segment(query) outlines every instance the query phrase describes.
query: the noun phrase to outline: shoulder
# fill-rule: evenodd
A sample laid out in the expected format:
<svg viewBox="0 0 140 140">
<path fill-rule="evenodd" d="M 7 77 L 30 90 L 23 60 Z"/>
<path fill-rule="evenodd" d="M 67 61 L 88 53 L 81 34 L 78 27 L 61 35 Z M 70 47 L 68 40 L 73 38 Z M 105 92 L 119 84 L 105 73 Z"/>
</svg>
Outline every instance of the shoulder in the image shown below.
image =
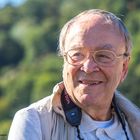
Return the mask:
<svg viewBox="0 0 140 140">
<path fill-rule="evenodd" d="M 46 97 L 34 103 L 33 103 L 27 107 L 24 108 L 19 110 L 19 111 L 16 112 L 14 117 L 13 122 L 17 121 L 19 125 L 19 123 L 20 121 L 20 125 L 22 123 L 24 123 L 23 125 L 27 124 L 26 123 L 31 124 L 29 123 L 34 123 L 35 121 L 35 124 L 40 125 L 40 114 L 45 111 L 46 112 L 48 111 L 51 106 L 50 99 L 51 101 L 51 96 L 47 96 L 49 97 Z"/>
<path fill-rule="evenodd" d="M 29 120 L 33 120 L 31 121 L 36 120 L 36 122 L 39 118 L 40 114 L 44 112 L 48 112 L 50 110 L 52 105 L 51 104 L 51 96 L 47 96 L 49 97 L 46 97 L 38 101 L 33 103 L 27 107 L 24 108 L 19 110 L 20 111 L 17 111 L 14 118 L 20 118 L 24 119 L 22 118 Z"/>
<path fill-rule="evenodd" d="M 120 107 L 121 108 L 125 108 L 130 110 L 128 111 L 132 111 L 132 110 L 129 109 L 134 109 L 133 110 L 134 113 L 136 110 L 137 113 L 140 112 L 140 108 L 133 103 L 127 98 L 124 96 L 118 91 L 116 91 L 115 95 L 116 99 L 115 97 L 117 103 Z"/>
<path fill-rule="evenodd" d="M 38 114 L 36 110 L 32 108 L 27 108 L 29 107 L 25 108 L 24 108 L 16 112 L 16 113 L 12 122 L 9 133 L 8 138 L 8 140 L 18 139 L 35 140 L 41 140 L 42 134 L 41 130 L 40 119 Z"/>
<path fill-rule="evenodd" d="M 116 97 L 115 95 L 116 99 L 116 102 L 120 109 L 123 113 L 124 114 L 129 125 L 132 131 L 132 133 L 135 139 L 138 140 L 140 136 L 140 128 L 139 130 L 140 126 L 140 118 L 139 120 L 140 116 L 140 109 L 134 104 L 132 102 L 122 95 L 117 91 L 117 93 L 115 93 Z"/>
<path fill-rule="evenodd" d="M 118 91 L 116 91 L 115 96 L 116 102 L 119 107 L 124 113 L 127 117 L 131 117 L 131 120 L 133 118 L 135 120 L 139 120 L 140 116 L 140 108 L 138 107 L 128 99 L 124 96 Z"/>
<path fill-rule="evenodd" d="M 34 103 L 27 107 L 19 110 L 20 111 L 17 111 L 12 122 L 9 133 L 8 138 L 8 140 L 18 139 L 35 140 L 41 140 L 42 137 L 41 118 L 43 115 L 41 113 L 48 110 L 50 104 L 49 104 L 51 97 L 47 97 L 39 101 Z"/>
</svg>

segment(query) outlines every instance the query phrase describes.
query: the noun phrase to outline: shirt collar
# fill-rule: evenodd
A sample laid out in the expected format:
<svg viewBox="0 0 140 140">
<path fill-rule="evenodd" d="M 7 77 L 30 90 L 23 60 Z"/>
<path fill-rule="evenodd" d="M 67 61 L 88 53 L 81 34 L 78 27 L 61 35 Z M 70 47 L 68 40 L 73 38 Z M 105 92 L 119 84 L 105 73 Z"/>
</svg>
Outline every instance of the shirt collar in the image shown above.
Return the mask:
<svg viewBox="0 0 140 140">
<path fill-rule="evenodd" d="M 80 127 L 81 132 L 85 133 L 89 133 L 97 130 L 98 129 L 102 129 L 107 136 L 112 139 L 120 138 L 125 139 L 125 135 L 121 125 L 115 112 L 113 116 L 109 121 L 97 121 L 93 120 L 90 116 L 83 112 L 82 113 L 82 118 L 81 122 Z"/>
<path fill-rule="evenodd" d="M 80 127 L 83 132 L 88 132 L 93 131 L 99 128 L 106 128 L 113 124 L 114 119 L 113 116 L 110 120 L 106 121 L 96 121 L 92 119 L 89 115 L 84 112 L 82 112 L 82 118 Z"/>
</svg>

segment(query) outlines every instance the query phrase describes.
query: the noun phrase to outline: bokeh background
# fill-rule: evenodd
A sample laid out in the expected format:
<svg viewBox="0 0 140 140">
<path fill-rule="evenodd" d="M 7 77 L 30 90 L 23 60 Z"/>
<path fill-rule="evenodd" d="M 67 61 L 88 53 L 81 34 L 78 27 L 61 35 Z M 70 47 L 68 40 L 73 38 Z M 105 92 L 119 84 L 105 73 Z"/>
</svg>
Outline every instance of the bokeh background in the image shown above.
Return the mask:
<svg viewBox="0 0 140 140">
<path fill-rule="evenodd" d="M 133 49 L 131 63 L 129 67 L 129 71 L 128 76 L 124 82 L 119 88 L 125 96 L 126 96 L 131 100 L 138 106 L 140 107 L 140 0 L 71 0 L 4 0 L 0 0 L 0 140 L 6 140 L 10 125 L 13 117 L 16 111 L 50 94 L 51 94 L 53 86 L 58 82 L 62 80 L 62 75 L 61 77 L 62 70 L 63 58 L 58 57 L 57 53 L 58 41 L 59 34 L 63 25 L 72 17 L 84 10 L 95 8 L 99 8 L 110 11 L 114 13 L 123 20 L 126 25 L 132 36 L 133 44 L 134 48 Z"/>
</svg>

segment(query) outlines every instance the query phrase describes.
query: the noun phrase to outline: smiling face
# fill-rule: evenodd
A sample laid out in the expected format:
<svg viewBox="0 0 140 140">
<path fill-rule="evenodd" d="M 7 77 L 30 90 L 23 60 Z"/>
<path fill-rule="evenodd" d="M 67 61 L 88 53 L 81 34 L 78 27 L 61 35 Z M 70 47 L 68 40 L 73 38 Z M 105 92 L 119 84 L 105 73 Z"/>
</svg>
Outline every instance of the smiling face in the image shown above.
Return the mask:
<svg viewBox="0 0 140 140">
<path fill-rule="evenodd" d="M 85 108 L 91 106 L 106 106 L 106 105 L 111 103 L 113 95 L 115 90 L 119 84 L 124 78 L 127 72 L 128 62 L 128 60 L 121 57 L 115 61 L 116 62 L 112 65 L 107 67 L 96 64 L 92 56 L 90 54 L 86 61 L 81 65 L 75 66 L 68 63 L 64 57 L 63 78 L 65 87 L 67 92 L 70 96 L 74 102 L 82 108 Z M 102 50 L 107 50 L 112 51 L 116 54 L 123 54 L 125 51 L 125 44 L 124 39 L 119 30 L 115 27 L 113 23 L 109 23 L 105 21 L 104 17 L 101 15 L 88 15 L 90 16 L 85 16 L 80 19 L 70 27 L 70 31 L 67 33 L 65 47 L 65 52 L 69 51 L 71 49 L 79 48 L 79 46 L 82 50 L 83 48 L 88 52 L 93 51 L 91 52 Z"/>
</svg>

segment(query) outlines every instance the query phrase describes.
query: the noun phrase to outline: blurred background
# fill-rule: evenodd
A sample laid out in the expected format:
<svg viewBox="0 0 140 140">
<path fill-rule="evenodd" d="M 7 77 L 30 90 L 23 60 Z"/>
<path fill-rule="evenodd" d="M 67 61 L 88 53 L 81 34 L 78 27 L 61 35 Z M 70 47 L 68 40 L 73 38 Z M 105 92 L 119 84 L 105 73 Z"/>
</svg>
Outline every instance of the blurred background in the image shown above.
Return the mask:
<svg viewBox="0 0 140 140">
<path fill-rule="evenodd" d="M 114 13 L 123 20 L 132 36 L 133 43 L 134 47 L 133 49 L 131 63 L 129 69 L 128 77 L 127 78 L 121 87 L 119 87 L 123 94 L 133 101 L 136 105 L 140 107 L 140 0 L 116 0 L 118 1 L 110 0 L 42 0 L 0 0 L 0 140 L 6 140 L 10 125 L 14 115 L 16 111 L 50 94 L 51 94 L 53 86 L 58 82 L 62 80 L 62 75 L 61 77 L 63 60 L 57 54 L 58 40 L 59 34 L 63 25 L 72 17 L 76 15 L 80 12 L 84 10 L 95 8 L 99 8 L 110 11 Z"/>
</svg>

